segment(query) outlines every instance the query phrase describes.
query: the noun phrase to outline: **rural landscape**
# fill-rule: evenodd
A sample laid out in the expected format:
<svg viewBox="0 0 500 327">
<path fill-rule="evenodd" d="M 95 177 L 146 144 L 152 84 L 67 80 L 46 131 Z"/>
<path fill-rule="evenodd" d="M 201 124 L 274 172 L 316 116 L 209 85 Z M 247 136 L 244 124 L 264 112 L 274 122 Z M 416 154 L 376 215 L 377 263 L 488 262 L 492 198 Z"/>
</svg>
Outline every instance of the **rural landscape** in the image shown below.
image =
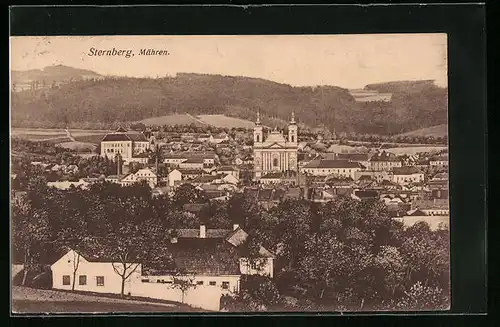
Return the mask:
<svg viewBox="0 0 500 327">
<path fill-rule="evenodd" d="M 234 75 L 180 72 L 149 77 L 112 74 L 54 63 L 45 67 L 11 71 L 11 180 L 12 312 L 20 313 L 201 312 L 272 312 L 429 311 L 450 309 L 448 158 L 448 89 L 431 79 L 391 79 L 354 88 L 331 85 L 296 86 L 263 78 Z"/>
</svg>

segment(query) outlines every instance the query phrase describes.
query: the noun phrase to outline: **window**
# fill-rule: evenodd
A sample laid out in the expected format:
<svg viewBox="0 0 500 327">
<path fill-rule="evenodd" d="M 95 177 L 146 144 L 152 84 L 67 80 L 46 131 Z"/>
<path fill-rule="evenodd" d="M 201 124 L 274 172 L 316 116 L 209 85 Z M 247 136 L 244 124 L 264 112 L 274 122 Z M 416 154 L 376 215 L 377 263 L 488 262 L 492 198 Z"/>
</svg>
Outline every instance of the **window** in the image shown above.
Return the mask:
<svg viewBox="0 0 500 327">
<path fill-rule="evenodd" d="M 216 282 L 214 281 L 210 281 L 209 284 L 211 286 L 216 286 Z"/>
<path fill-rule="evenodd" d="M 222 289 L 229 289 L 229 282 L 225 281 L 223 281 L 222 284 Z"/>
<path fill-rule="evenodd" d="M 97 286 L 104 286 L 104 276 L 97 276 L 96 278 L 96 282 Z"/>
<path fill-rule="evenodd" d="M 196 285 L 202 285 L 205 283 L 202 281 L 198 281 L 197 280 Z"/>
<path fill-rule="evenodd" d="M 70 285 L 70 276 L 68 275 L 64 275 L 63 278 L 63 285 Z"/>
<path fill-rule="evenodd" d="M 279 159 L 275 158 L 273 160 L 273 166 L 276 167 L 278 166 L 278 160 Z"/>
<path fill-rule="evenodd" d="M 86 285 L 87 283 L 87 276 L 85 275 L 80 275 L 79 278 L 79 285 Z"/>
<path fill-rule="evenodd" d="M 294 141 L 295 139 L 294 135 L 293 134 L 291 137 L 291 142 L 296 142 Z"/>
</svg>

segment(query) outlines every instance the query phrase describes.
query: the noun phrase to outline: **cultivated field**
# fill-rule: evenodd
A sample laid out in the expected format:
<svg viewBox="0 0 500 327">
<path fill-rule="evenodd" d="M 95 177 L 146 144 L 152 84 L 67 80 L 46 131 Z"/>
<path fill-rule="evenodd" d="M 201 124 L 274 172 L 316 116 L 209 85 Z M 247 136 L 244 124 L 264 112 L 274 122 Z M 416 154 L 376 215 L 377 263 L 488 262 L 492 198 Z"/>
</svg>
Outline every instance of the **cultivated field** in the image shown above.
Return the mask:
<svg viewBox="0 0 500 327">
<path fill-rule="evenodd" d="M 412 147 L 400 147 L 384 149 L 384 151 L 393 153 L 397 155 L 404 155 L 402 154 L 412 155 L 418 153 L 425 153 L 442 151 L 447 149 L 447 147 L 443 146 L 414 146 Z"/>
<path fill-rule="evenodd" d="M 197 116 L 200 120 L 212 126 L 224 128 L 253 128 L 255 124 L 251 121 L 230 117 L 223 115 L 201 115 Z"/>
<path fill-rule="evenodd" d="M 156 126 L 169 125 L 191 125 L 189 124 L 204 125 L 198 122 L 197 122 L 195 118 L 190 115 L 184 114 L 180 114 L 176 115 L 170 115 L 154 117 L 149 118 L 139 121 L 146 125 Z"/>
<path fill-rule="evenodd" d="M 38 129 L 16 128 L 11 128 L 11 136 L 32 141 L 39 141 L 50 142 L 62 147 L 77 150 L 87 150 L 91 151 L 102 139 L 108 131 L 102 130 L 95 130 L 73 129 L 70 130 L 71 135 L 75 138 L 76 142 L 67 137 L 66 132 L 61 129 Z"/>
<path fill-rule="evenodd" d="M 252 122 L 247 120 L 230 117 L 223 115 L 205 115 L 193 116 L 189 114 L 179 114 L 177 115 L 170 115 L 155 117 L 148 118 L 140 121 L 146 125 L 158 126 L 165 125 L 185 125 L 194 124 L 198 126 L 211 126 L 223 128 L 237 128 L 241 127 L 246 128 L 252 128 L 255 124 Z"/>
<path fill-rule="evenodd" d="M 12 311 L 16 313 L 102 313 L 125 312 L 180 312 L 201 311 L 179 303 L 153 301 L 130 299 L 131 300 L 117 298 L 106 295 L 89 295 L 77 293 L 61 291 L 36 289 L 18 286 L 12 286 Z"/>
<path fill-rule="evenodd" d="M 424 136 L 443 137 L 447 135 L 448 135 L 448 125 L 444 124 L 441 125 L 433 126 L 432 127 L 424 128 L 401 134 L 403 136 L 415 136 L 419 137 Z"/>
</svg>

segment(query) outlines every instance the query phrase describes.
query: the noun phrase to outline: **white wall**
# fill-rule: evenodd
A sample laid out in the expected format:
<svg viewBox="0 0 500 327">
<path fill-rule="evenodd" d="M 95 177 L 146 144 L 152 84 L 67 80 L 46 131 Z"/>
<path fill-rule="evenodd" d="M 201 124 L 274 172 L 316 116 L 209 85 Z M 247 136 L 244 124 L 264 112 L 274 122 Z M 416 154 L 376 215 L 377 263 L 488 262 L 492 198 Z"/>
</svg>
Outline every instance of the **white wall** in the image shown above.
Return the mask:
<svg viewBox="0 0 500 327">
<path fill-rule="evenodd" d="M 121 290 L 121 277 L 115 272 L 111 263 L 89 262 L 80 256 L 78 268 L 76 273 L 75 284 L 75 290 L 103 293 L 113 293 L 120 294 Z M 53 289 L 72 290 L 73 278 L 73 263 L 77 257 L 74 251 L 70 251 L 50 267 L 52 268 Z M 135 271 L 126 281 L 124 295 L 131 291 L 132 286 L 135 282 L 140 281 L 141 265 Z M 87 275 L 87 285 L 79 285 L 79 275 Z M 63 275 L 70 275 L 70 285 L 63 285 Z M 97 276 L 104 276 L 104 286 L 97 286 Z"/>
<path fill-rule="evenodd" d="M 182 180 L 182 174 L 178 170 L 174 170 L 170 172 L 168 176 L 168 180 L 169 186 L 173 186 L 175 185 L 175 181 L 179 181 Z"/>
<path fill-rule="evenodd" d="M 184 303 L 193 307 L 216 311 L 220 311 L 220 299 L 222 295 L 238 291 L 240 276 L 196 276 L 193 282 L 204 281 L 204 285 L 197 285 L 187 291 L 184 296 Z M 140 281 L 134 284 L 131 295 L 160 299 L 178 302 L 182 302 L 182 293 L 179 289 L 173 288 L 171 284 L 165 283 L 173 280 L 171 276 L 142 276 L 143 281 L 148 278 L 149 282 L 144 282 Z M 222 281 L 229 281 L 229 290 L 221 289 Z M 213 286 L 209 285 L 209 281 L 215 281 L 217 285 Z"/>
</svg>

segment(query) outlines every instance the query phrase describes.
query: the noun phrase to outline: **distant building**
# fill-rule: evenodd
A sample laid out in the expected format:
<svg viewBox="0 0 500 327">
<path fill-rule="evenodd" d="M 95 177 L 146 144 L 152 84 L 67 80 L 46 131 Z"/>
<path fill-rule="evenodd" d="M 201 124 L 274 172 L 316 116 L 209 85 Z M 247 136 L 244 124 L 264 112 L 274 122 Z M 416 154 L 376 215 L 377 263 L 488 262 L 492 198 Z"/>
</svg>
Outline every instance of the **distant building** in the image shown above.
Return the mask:
<svg viewBox="0 0 500 327">
<path fill-rule="evenodd" d="M 391 171 L 393 168 L 402 167 L 402 160 L 393 154 L 385 152 L 381 152 L 383 153 L 373 155 L 370 159 L 370 170 L 377 171 Z"/>
<path fill-rule="evenodd" d="M 403 167 L 394 167 L 392 170 L 393 178 L 393 182 L 397 183 L 401 185 L 406 185 L 410 183 L 418 183 L 424 181 L 424 173 L 416 167 L 410 166 Z"/>
<path fill-rule="evenodd" d="M 356 173 L 361 171 L 366 168 L 358 162 L 353 162 L 346 160 L 331 160 L 315 159 L 303 167 L 301 169 L 303 173 L 314 176 L 324 176 L 333 175 L 343 177 L 348 177 L 354 180 L 356 176 Z"/>
<path fill-rule="evenodd" d="M 225 174 L 234 176 L 237 179 L 239 179 L 239 170 L 231 166 L 222 166 L 218 168 L 217 167 L 217 172 L 221 174 Z"/>
<path fill-rule="evenodd" d="M 271 172 L 297 171 L 297 150 L 298 142 L 297 138 L 298 130 L 293 113 L 288 129 L 288 135 L 286 139 L 282 132 L 278 131 L 276 128 L 264 137 L 263 128 L 260 121 L 259 113 L 254 128 L 254 147 L 253 145 L 255 178 L 258 179 L 265 174 Z"/>
<path fill-rule="evenodd" d="M 171 171 L 170 171 L 168 175 L 168 186 L 172 187 L 175 186 L 175 182 L 177 181 L 181 181 L 182 179 L 182 174 L 179 170 L 175 169 Z"/>
<path fill-rule="evenodd" d="M 448 167 L 448 156 L 438 156 L 431 158 L 429 161 L 429 165 L 432 167 Z"/>
<path fill-rule="evenodd" d="M 114 132 L 106 134 L 100 143 L 101 151 L 101 156 L 110 158 L 114 160 L 116 154 L 120 154 L 124 161 L 131 161 L 132 158 L 147 151 L 151 144 L 144 134 L 136 132 L 129 132 L 121 127 Z"/>
</svg>

